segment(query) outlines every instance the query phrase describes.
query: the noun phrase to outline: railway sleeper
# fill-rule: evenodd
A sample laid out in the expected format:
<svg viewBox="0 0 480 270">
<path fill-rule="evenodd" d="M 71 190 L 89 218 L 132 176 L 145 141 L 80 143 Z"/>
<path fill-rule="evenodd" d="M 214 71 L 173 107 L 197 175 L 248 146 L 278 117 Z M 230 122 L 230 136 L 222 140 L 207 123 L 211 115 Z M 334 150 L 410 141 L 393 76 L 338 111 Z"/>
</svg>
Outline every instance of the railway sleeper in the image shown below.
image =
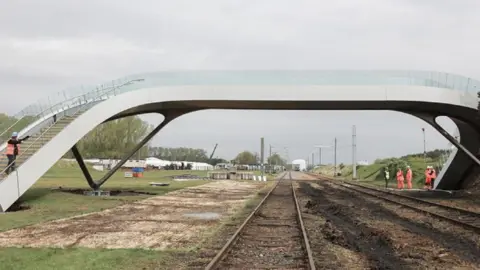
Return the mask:
<svg viewBox="0 0 480 270">
<path fill-rule="evenodd" d="M 267 227 L 298 227 L 298 225 L 294 224 L 276 223 L 256 222 L 251 225 Z"/>
<path fill-rule="evenodd" d="M 243 239 L 247 240 L 264 241 L 273 241 L 276 239 L 278 239 L 278 236 L 269 236 L 263 235 L 260 237 L 256 235 L 250 234 L 245 234 L 240 236 Z M 299 234 L 294 234 L 296 235 L 284 235 L 285 238 L 294 239 L 299 239 L 303 237 L 303 236 Z"/>
<path fill-rule="evenodd" d="M 300 263 L 298 264 L 293 264 L 273 265 L 263 265 L 265 264 L 259 265 L 255 265 L 255 269 L 290 269 L 301 270 L 305 269 L 305 270 L 309 269 L 306 265 L 305 263 Z M 245 266 L 240 264 L 235 264 L 230 263 L 226 264 L 221 265 L 227 269 L 245 269 Z"/>
</svg>

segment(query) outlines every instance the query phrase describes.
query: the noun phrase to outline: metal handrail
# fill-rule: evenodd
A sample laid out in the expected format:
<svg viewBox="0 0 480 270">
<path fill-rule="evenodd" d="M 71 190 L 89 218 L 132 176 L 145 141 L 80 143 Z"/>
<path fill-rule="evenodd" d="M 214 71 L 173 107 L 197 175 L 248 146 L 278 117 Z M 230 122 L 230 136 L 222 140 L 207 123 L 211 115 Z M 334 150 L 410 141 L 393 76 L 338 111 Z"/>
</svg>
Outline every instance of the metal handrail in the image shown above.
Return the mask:
<svg viewBox="0 0 480 270">
<path fill-rule="evenodd" d="M 35 143 L 36 142 L 42 138 L 44 134 L 48 132 L 53 126 L 55 126 L 56 122 L 53 122 L 45 131 L 41 133 L 39 137 L 31 143 L 31 145 L 24 150 L 22 154 L 21 154 L 16 157 L 15 158 L 14 162 L 20 157 L 24 156 L 27 152 Z M 113 86 L 108 88 L 112 88 L 111 90 L 107 92 L 97 96 L 92 99 L 96 100 L 97 97 L 101 97 L 105 94 L 111 93 L 113 91 L 115 94 L 115 90 L 126 85 L 128 85 L 136 81 L 143 81 L 143 79 L 136 79 L 127 82 L 118 86 Z M 81 111 L 85 107 L 90 103 L 85 99 L 86 102 L 77 110 L 72 114 L 75 115 Z M 6 173 L 7 169 L 12 167 L 14 163 L 10 163 L 12 164 L 6 166 L 1 172 L 0 170 L 0 175 Z M 63 117 L 57 120 L 57 121 L 63 119 Z M 85 96 L 88 94 L 85 94 L 81 96 Z M 0 182 L 2 181 L 1 179 Z"/>
<path fill-rule="evenodd" d="M 48 127 L 45 131 L 41 133 L 39 137 L 32 142 L 20 155 L 16 156 L 14 162 L 19 158 L 25 155 L 27 152 L 38 140 L 43 139 L 43 135 L 49 131 L 54 126 L 56 122 L 53 123 L 53 124 Z M 7 169 L 12 167 L 13 165 L 13 163 L 11 163 L 11 164 L 4 168 L 0 173 L 1 174 L 5 173 Z M 82 107 L 73 114 L 74 115 L 78 113 L 83 107 Z"/>
<path fill-rule="evenodd" d="M 83 97 L 86 99 L 85 97 L 89 94 L 93 92 L 93 91 L 88 93 L 70 98 L 61 102 L 57 103 L 46 109 L 45 109 L 33 117 L 35 118 L 39 117 L 41 115 L 50 110 L 53 114 L 53 108 L 64 104 L 69 102 L 70 101 L 78 99 Z M 131 80 L 127 82 L 118 86 L 111 86 L 104 88 L 103 88 L 97 93 L 98 95 L 93 98 L 95 101 L 98 96 L 102 97 L 105 93 L 109 93 L 117 88 L 122 87 L 131 83 L 134 81 L 139 81 L 137 80 Z M 26 115 L 22 115 L 17 121 L 4 131 L 0 134 L 0 138 L 7 132 L 10 130 L 23 119 Z"/>
<path fill-rule="evenodd" d="M 98 89 L 88 92 L 84 94 L 80 95 L 64 100 L 53 105 L 43 110 L 35 115 L 34 114 L 34 118 L 35 118 L 41 115 L 50 110 L 53 114 L 53 108 L 58 107 L 56 106 L 62 105 L 69 102 L 70 101 L 75 100 L 88 95 L 88 94 L 98 92 L 98 91 L 103 92 L 107 90 L 111 91 L 113 88 L 124 86 L 126 83 L 123 84 L 118 86 L 109 86 L 105 88 L 103 88 L 99 90 Z M 17 124 L 28 114 L 23 114 L 17 121 L 5 130 L 0 134 L 0 138 L 2 136 Z M 23 110 L 19 113 L 20 114 L 21 114 Z"/>
</svg>

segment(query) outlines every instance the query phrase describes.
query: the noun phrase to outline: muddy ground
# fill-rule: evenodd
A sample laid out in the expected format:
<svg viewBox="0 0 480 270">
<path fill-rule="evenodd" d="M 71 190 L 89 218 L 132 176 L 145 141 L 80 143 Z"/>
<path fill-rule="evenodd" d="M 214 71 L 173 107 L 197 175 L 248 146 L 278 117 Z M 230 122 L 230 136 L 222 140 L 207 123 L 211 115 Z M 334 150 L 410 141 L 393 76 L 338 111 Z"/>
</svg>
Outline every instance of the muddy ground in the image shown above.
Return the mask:
<svg viewBox="0 0 480 270">
<path fill-rule="evenodd" d="M 480 269 L 480 239 L 478 235 L 445 222 L 431 218 L 417 212 L 354 192 L 325 181 L 306 182 L 297 182 L 300 203 L 304 214 L 304 220 L 318 269 Z"/>
<path fill-rule="evenodd" d="M 0 233 L 0 247 L 62 247 L 115 248 L 140 248 L 160 250 L 174 248 L 183 248 L 187 249 L 195 246 L 218 225 L 243 207 L 246 201 L 254 196 L 256 192 L 263 187 L 264 183 L 225 181 L 218 181 L 199 186 L 175 191 L 162 196 L 153 197 L 144 200 L 96 213 L 29 226 Z"/>
</svg>

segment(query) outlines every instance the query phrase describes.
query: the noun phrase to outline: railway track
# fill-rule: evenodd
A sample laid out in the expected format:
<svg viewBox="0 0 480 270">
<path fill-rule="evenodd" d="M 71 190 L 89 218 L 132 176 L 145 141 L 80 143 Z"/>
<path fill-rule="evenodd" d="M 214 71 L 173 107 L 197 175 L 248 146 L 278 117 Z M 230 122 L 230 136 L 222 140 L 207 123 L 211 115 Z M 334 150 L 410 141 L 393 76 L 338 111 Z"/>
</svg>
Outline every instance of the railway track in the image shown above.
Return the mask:
<svg viewBox="0 0 480 270">
<path fill-rule="evenodd" d="M 292 184 L 291 173 L 287 171 L 269 192 L 205 269 L 270 269 L 274 268 L 289 269 L 315 269 L 313 258 L 295 191 Z"/>
<path fill-rule="evenodd" d="M 329 178 L 323 178 L 330 181 L 329 182 L 366 195 L 402 206 L 452 223 L 474 231 L 480 234 L 480 213 L 473 212 L 463 209 L 436 203 L 420 199 L 375 188 L 353 183 L 348 183 L 344 181 L 327 179 Z"/>
</svg>

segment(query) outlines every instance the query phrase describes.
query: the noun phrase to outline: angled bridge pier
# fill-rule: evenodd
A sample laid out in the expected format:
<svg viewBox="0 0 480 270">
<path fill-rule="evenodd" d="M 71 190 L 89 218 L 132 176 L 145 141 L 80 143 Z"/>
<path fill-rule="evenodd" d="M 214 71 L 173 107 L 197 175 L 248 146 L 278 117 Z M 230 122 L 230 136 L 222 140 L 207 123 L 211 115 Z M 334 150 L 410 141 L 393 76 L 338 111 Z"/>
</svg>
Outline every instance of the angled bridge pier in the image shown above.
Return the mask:
<svg viewBox="0 0 480 270">
<path fill-rule="evenodd" d="M 186 72 L 170 72 L 146 74 L 130 77 L 126 81 L 135 83 L 124 83 L 122 88 L 112 87 L 113 91 L 100 91 L 92 89 L 80 104 L 92 104 L 87 107 L 83 105 L 81 112 L 68 119 L 68 124 L 49 135 L 51 139 L 28 157 L 17 169 L 17 173 L 0 180 L 0 210 L 5 211 L 23 194 L 52 166 L 68 151 L 72 150 L 91 188 L 98 189 L 125 162 L 143 145 L 169 123 L 180 116 L 197 111 L 210 109 L 279 110 L 390 110 L 406 113 L 422 119 L 431 125 L 458 148 L 450 157 L 447 164 L 437 177 L 436 188 L 443 189 L 460 189 L 470 185 L 476 179 L 470 175 L 479 168 L 480 127 L 477 122 L 477 86 L 480 86 L 480 81 L 455 75 L 435 72 L 375 71 L 229 71 L 222 72 L 205 71 L 190 71 Z M 76 146 L 77 142 L 94 128 L 105 122 L 127 116 L 158 112 L 167 118 L 158 126 L 131 151 L 104 177 L 96 182 L 90 175 Z M 456 124 L 460 132 L 460 142 L 456 141 L 435 122 L 437 116 L 449 116 Z M 20 134 L 30 134 L 30 130 L 23 130 Z M 55 112 L 61 110 L 63 106 L 57 106 Z M 60 117 L 56 122 L 63 122 Z M 35 123 L 28 128 L 35 128 Z"/>
<path fill-rule="evenodd" d="M 170 113 L 167 112 L 165 119 L 144 138 L 127 154 L 112 168 L 100 179 L 96 181 L 94 180 L 89 171 L 80 152 L 79 151 L 76 144 L 72 146 L 71 150 L 88 184 L 93 190 L 97 190 L 134 155 L 138 151 L 149 141 L 162 129 L 170 122 L 178 116 L 178 112 L 174 112 Z"/>
<path fill-rule="evenodd" d="M 480 172 L 480 127 L 475 121 L 474 115 L 475 111 L 464 112 L 466 117 L 452 116 L 448 116 L 457 126 L 459 133 L 460 140 L 456 139 L 442 127 L 437 123 L 436 118 L 445 115 L 420 113 L 409 113 L 429 123 L 433 127 L 455 147 L 445 164 L 443 169 L 437 176 L 434 188 L 445 190 L 457 190 L 467 188 L 477 180 Z"/>
</svg>

